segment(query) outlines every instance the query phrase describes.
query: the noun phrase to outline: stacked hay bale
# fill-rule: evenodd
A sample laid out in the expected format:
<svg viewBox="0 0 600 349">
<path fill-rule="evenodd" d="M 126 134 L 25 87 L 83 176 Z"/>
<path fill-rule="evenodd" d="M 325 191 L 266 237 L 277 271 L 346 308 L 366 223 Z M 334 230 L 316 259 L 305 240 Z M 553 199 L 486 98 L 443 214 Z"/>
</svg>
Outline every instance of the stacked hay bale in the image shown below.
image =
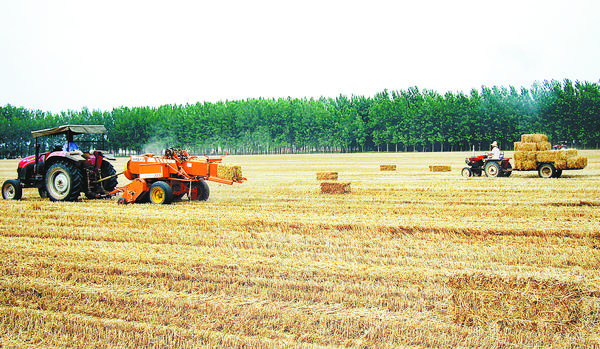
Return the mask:
<svg viewBox="0 0 600 349">
<path fill-rule="evenodd" d="M 396 165 L 380 165 L 380 171 L 396 171 Z"/>
<path fill-rule="evenodd" d="M 454 310 L 454 322 L 465 325 L 488 326 L 498 326 L 502 328 L 524 329 L 533 330 L 545 328 L 560 330 L 580 322 L 583 314 L 582 309 L 582 300 L 584 293 L 577 284 L 562 282 L 555 280 L 537 280 L 529 278 L 487 276 L 479 273 L 450 276 L 449 284 L 453 289 L 451 300 Z"/>
<path fill-rule="evenodd" d="M 240 181 L 244 178 L 243 177 L 241 169 L 241 166 L 235 166 L 231 165 L 219 164 L 217 170 L 217 177 L 227 179 L 234 181 Z"/>
<path fill-rule="evenodd" d="M 514 168 L 517 170 L 536 170 L 539 162 L 550 162 L 554 163 L 555 168 L 562 170 L 571 169 L 581 169 L 587 166 L 587 158 L 579 156 L 576 149 L 560 150 L 553 150 L 547 136 L 543 134 L 522 134 L 520 143 L 515 141 L 514 146 L 515 151 L 514 156 Z"/>
<path fill-rule="evenodd" d="M 325 181 L 320 183 L 321 193 L 330 194 L 343 194 L 351 192 L 350 185 L 352 183 L 325 182 L 328 181 L 338 181 L 338 172 L 317 172 L 316 176 L 317 180 L 321 181 Z"/>
<path fill-rule="evenodd" d="M 451 166 L 447 165 L 430 165 L 429 168 L 431 172 L 450 172 L 451 170 Z"/>
</svg>

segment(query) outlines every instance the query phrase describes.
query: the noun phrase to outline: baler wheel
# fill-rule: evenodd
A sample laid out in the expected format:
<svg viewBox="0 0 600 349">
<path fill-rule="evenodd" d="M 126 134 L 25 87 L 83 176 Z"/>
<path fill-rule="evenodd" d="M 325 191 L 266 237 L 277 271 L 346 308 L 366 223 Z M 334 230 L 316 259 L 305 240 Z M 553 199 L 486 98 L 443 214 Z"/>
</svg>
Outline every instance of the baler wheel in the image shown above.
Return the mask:
<svg viewBox="0 0 600 349">
<path fill-rule="evenodd" d="M 151 185 L 149 195 L 151 203 L 156 204 L 170 204 L 173 199 L 173 195 L 171 187 L 165 182 L 161 181 L 158 181 Z"/>
<path fill-rule="evenodd" d="M 206 181 L 200 181 L 198 182 L 197 183 L 197 187 L 198 193 L 197 197 L 199 201 L 204 201 L 208 200 L 210 193 L 210 189 Z"/>
<path fill-rule="evenodd" d="M 122 197 L 121 197 L 117 200 L 117 204 L 122 205 L 126 205 L 127 203 L 126 199 Z"/>
<path fill-rule="evenodd" d="M 21 183 L 17 180 L 11 179 L 6 181 L 5 181 L 2 187 L 2 193 L 3 199 L 8 200 L 20 200 L 22 197 L 22 188 Z"/>
</svg>

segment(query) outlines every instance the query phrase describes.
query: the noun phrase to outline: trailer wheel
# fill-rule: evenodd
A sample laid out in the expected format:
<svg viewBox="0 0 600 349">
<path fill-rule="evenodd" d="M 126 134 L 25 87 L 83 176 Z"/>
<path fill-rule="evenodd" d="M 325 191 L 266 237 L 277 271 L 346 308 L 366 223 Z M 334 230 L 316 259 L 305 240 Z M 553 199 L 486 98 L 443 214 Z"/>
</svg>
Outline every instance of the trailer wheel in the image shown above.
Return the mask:
<svg viewBox="0 0 600 349">
<path fill-rule="evenodd" d="M 20 200 L 22 197 L 22 188 L 21 183 L 17 180 L 12 179 L 10 180 L 5 181 L 2 187 L 2 193 L 3 199 L 8 200 Z"/>
<path fill-rule="evenodd" d="M 553 165 L 548 163 L 543 163 L 545 164 L 540 165 L 538 169 L 538 171 L 539 177 L 544 178 L 550 178 L 555 177 L 556 173 L 556 169 Z"/>
<path fill-rule="evenodd" d="M 461 172 L 461 175 L 464 177 L 470 177 L 474 174 L 473 173 L 469 167 L 464 167 Z"/>
<path fill-rule="evenodd" d="M 45 184 L 48 195 L 51 201 L 76 201 L 80 194 L 83 183 L 83 176 L 80 170 L 76 166 L 69 162 L 59 161 L 52 165 L 46 173 L 45 180 Z"/>
<path fill-rule="evenodd" d="M 497 177 L 501 174 L 501 170 L 499 165 L 497 162 L 491 161 L 487 163 L 485 167 L 485 172 L 487 177 Z"/>
<path fill-rule="evenodd" d="M 563 170 L 561 169 L 556 169 L 556 172 L 554 177 L 556 178 L 560 178 L 562 174 Z"/>
<path fill-rule="evenodd" d="M 158 181 L 151 185 L 149 195 L 151 203 L 156 204 L 169 204 L 172 202 L 173 196 L 172 190 L 170 186 L 165 182 L 161 181 Z"/>
</svg>

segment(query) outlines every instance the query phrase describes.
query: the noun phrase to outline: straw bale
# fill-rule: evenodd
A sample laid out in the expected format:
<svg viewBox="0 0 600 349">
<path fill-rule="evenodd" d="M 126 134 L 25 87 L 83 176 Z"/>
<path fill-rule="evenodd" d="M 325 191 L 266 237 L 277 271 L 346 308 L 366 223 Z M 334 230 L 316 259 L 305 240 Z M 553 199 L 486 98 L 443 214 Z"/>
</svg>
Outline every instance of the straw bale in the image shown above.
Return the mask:
<svg viewBox="0 0 600 349">
<path fill-rule="evenodd" d="M 350 193 L 351 191 L 350 182 L 346 183 L 332 182 L 322 182 L 320 185 L 321 189 L 321 193 L 332 194 L 341 194 Z"/>
<path fill-rule="evenodd" d="M 548 141 L 548 137 L 544 134 L 523 134 L 521 137 L 521 141 L 527 143 L 533 143 L 546 142 Z"/>
<path fill-rule="evenodd" d="M 431 172 L 450 172 L 451 170 L 451 166 L 447 165 L 430 165 L 429 168 Z"/>
<path fill-rule="evenodd" d="M 565 160 L 569 158 L 577 157 L 578 155 L 578 151 L 575 149 L 563 149 L 558 151 L 560 159 Z"/>
<path fill-rule="evenodd" d="M 560 152 L 552 150 L 548 150 L 550 151 L 542 151 L 537 153 L 536 160 L 539 162 L 554 162 L 558 160 L 560 160 Z"/>
<path fill-rule="evenodd" d="M 553 149 L 551 143 L 546 141 L 542 141 L 542 142 L 535 143 L 537 144 L 537 150 L 540 151 L 545 151 Z"/>
<path fill-rule="evenodd" d="M 567 165 L 567 160 L 563 160 L 561 159 L 554 162 L 554 165 L 556 169 L 564 170 L 568 168 Z"/>
<path fill-rule="evenodd" d="M 380 165 L 380 171 L 396 171 L 396 165 Z"/>
<path fill-rule="evenodd" d="M 515 161 L 535 161 L 538 153 L 537 151 L 516 151 L 515 153 L 514 151 L 514 156 Z"/>
<path fill-rule="evenodd" d="M 571 157 L 566 160 L 567 164 L 567 168 L 572 169 L 582 169 L 586 167 L 588 162 L 587 157 L 579 156 L 575 156 L 577 157 Z"/>
<path fill-rule="evenodd" d="M 234 181 L 239 181 L 243 179 L 242 171 L 241 170 L 241 166 L 227 165 L 223 164 L 219 164 L 217 170 L 217 177 L 227 179 Z"/>
<path fill-rule="evenodd" d="M 316 177 L 317 180 L 338 180 L 338 172 L 317 172 Z"/>
<path fill-rule="evenodd" d="M 466 325 L 488 326 L 493 325 L 506 328 L 534 330 L 542 328 L 548 328 L 559 330 L 578 323 L 582 318 L 582 300 L 584 293 L 578 284 L 562 282 L 555 280 L 537 280 L 532 278 L 487 276 L 482 274 L 465 274 L 451 276 L 448 282 L 453 289 L 451 300 L 454 312 L 454 322 Z"/>
<path fill-rule="evenodd" d="M 534 160 L 515 160 L 514 165 L 515 163 L 514 168 L 517 170 L 535 170 L 537 167 L 537 162 Z"/>
<path fill-rule="evenodd" d="M 514 150 L 517 151 L 537 151 L 537 143 L 521 142 L 514 142 Z"/>
</svg>

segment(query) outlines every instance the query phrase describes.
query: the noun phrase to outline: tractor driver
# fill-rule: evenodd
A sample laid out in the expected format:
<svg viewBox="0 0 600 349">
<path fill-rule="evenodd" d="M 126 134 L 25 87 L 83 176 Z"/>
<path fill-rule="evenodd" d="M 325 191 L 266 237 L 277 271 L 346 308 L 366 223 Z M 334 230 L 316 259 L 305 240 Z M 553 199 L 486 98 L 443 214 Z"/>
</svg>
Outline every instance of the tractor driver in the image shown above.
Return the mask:
<svg viewBox="0 0 600 349">
<path fill-rule="evenodd" d="M 492 150 L 490 154 L 489 152 L 489 157 L 493 159 L 500 159 L 500 155 L 501 156 L 497 141 L 495 141 L 490 145 L 492 146 Z"/>
</svg>

